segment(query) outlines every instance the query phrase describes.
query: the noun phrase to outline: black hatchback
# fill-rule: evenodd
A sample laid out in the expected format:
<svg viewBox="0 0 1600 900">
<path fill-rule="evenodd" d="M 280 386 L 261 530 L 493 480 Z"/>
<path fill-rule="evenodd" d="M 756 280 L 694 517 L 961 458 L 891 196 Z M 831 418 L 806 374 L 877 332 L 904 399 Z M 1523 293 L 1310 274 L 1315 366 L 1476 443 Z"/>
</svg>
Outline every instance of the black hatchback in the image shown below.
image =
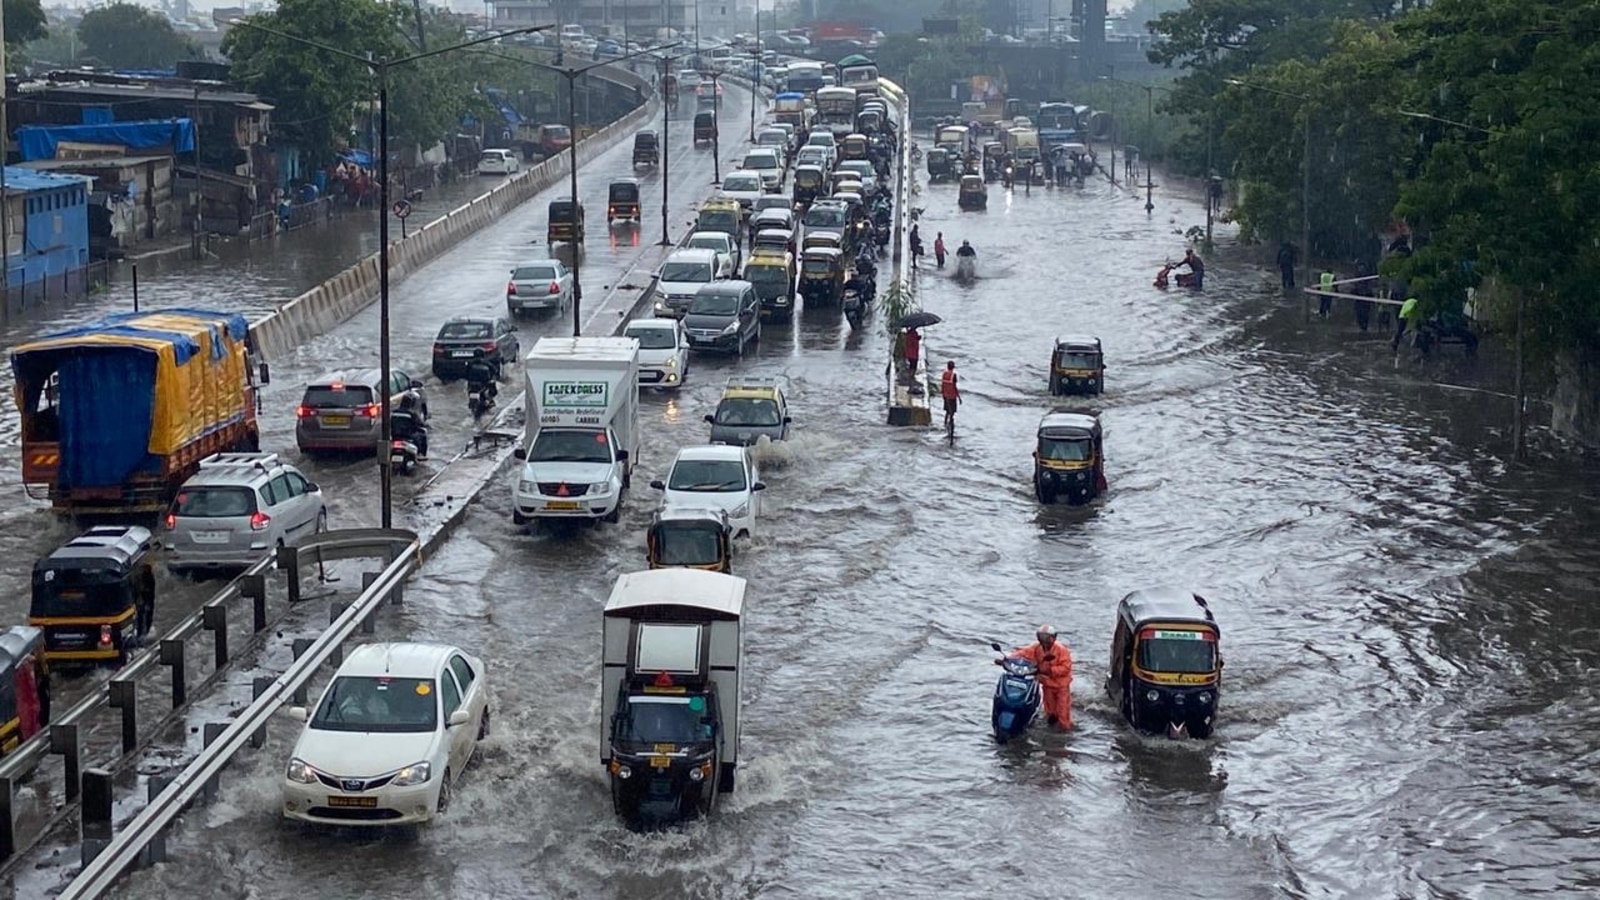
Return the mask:
<svg viewBox="0 0 1600 900">
<path fill-rule="evenodd" d="M 432 372 L 442 380 L 465 376 L 469 364 L 481 358 L 493 366 L 497 379 L 505 365 L 515 364 L 521 354 L 515 326 L 503 318 L 455 317 L 442 326 L 433 346 Z"/>
</svg>

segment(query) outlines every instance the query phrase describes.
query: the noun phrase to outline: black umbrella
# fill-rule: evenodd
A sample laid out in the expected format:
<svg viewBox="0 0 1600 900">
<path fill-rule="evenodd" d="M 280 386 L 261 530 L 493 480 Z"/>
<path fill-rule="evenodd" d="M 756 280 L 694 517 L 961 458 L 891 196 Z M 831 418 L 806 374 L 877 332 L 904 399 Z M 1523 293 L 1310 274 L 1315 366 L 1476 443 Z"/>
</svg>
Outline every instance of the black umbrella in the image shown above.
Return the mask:
<svg viewBox="0 0 1600 900">
<path fill-rule="evenodd" d="M 942 319 L 938 315 L 924 311 L 916 311 L 902 316 L 891 323 L 891 327 L 896 330 L 901 330 L 926 327 L 940 323 Z"/>
</svg>

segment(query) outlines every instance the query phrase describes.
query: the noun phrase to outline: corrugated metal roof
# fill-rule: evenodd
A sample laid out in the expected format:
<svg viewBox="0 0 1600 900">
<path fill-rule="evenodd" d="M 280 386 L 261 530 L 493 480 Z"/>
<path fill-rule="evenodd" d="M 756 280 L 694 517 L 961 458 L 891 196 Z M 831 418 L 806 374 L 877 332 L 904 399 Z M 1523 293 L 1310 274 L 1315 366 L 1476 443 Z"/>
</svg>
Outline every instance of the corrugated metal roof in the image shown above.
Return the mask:
<svg viewBox="0 0 1600 900">
<path fill-rule="evenodd" d="M 5 186 L 6 191 L 28 192 L 61 188 L 80 185 L 86 186 L 92 182 L 91 178 L 82 175 L 45 172 L 19 166 L 4 166 Z"/>
<path fill-rule="evenodd" d="M 193 100 L 195 90 L 191 87 L 169 86 L 146 84 L 113 84 L 88 82 L 72 83 L 49 82 L 41 83 L 36 82 L 19 85 L 19 97 L 26 100 L 29 93 L 55 93 L 76 94 L 88 97 L 109 97 L 127 99 Z M 201 84 L 199 96 L 202 102 L 245 104 L 258 104 L 262 101 L 257 94 L 214 89 Z"/>
<path fill-rule="evenodd" d="M 39 171 L 45 171 L 87 169 L 114 169 L 141 165 L 151 162 L 169 162 L 172 157 L 164 155 L 127 155 L 123 156 L 99 157 L 80 159 L 56 159 L 32 161 L 21 164 L 23 168 Z"/>
</svg>

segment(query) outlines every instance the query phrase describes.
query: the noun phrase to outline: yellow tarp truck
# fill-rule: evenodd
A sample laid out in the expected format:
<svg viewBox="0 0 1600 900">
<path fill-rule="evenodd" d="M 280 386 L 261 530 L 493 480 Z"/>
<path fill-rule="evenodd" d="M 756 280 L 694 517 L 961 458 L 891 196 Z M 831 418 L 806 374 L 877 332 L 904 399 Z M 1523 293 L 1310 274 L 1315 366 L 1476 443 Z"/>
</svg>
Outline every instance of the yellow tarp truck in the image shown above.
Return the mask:
<svg viewBox="0 0 1600 900">
<path fill-rule="evenodd" d="M 159 513 L 204 457 L 217 452 L 258 449 L 257 390 L 247 353 L 248 323 L 241 314 L 177 308 L 116 315 L 92 324 L 53 334 L 15 348 L 11 353 L 16 402 L 21 414 L 24 483 L 35 497 L 41 488 L 57 511 L 75 513 Z"/>
</svg>

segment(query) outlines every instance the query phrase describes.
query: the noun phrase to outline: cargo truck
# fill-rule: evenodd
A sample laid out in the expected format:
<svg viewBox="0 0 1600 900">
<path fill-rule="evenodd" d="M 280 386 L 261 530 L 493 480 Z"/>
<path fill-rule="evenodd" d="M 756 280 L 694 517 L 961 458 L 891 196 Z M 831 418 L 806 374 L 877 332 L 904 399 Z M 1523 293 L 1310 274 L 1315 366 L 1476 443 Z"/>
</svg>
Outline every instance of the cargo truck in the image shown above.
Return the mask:
<svg viewBox="0 0 1600 900">
<path fill-rule="evenodd" d="M 839 138 L 854 131 L 857 108 L 857 90 L 849 87 L 828 87 L 816 91 L 817 127 L 826 128 Z"/>
<path fill-rule="evenodd" d="M 603 610 L 603 637 L 601 762 L 608 773 L 615 812 L 633 829 L 655 828 L 711 814 L 720 794 L 733 792 L 739 756 L 741 702 L 742 624 L 746 580 L 732 575 L 685 568 L 664 568 L 621 575 Z"/>
<path fill-rule="evenodd" d="M 514 453 L 522 465 L 513 500 L 513 520 L 518 526 L 539 518 L 618 521 L 624 492 L 628 490 L 639 447 L 638 340 L 625 337 L 542 337 L 525 359 L 527 413 L 523 444 Z"/>
<path fill-rule="evenodd" d="M 11 352 L 16 402 L 21 414 L 23 482 L 30 496 L 49 499 L 57 512 L 82 515 L 158 513 L 167 507 L 179 486 L 198 470 L 201 459 L 219 452 L 259 449 L 257 377 L 247 352 L 248 323 L 241 314 L 187 308 L 173 308 L 122 314 L 25 343 Z M 268 371 L 261 365 L 259 382 L 265 385 Z"/>
</svg>

